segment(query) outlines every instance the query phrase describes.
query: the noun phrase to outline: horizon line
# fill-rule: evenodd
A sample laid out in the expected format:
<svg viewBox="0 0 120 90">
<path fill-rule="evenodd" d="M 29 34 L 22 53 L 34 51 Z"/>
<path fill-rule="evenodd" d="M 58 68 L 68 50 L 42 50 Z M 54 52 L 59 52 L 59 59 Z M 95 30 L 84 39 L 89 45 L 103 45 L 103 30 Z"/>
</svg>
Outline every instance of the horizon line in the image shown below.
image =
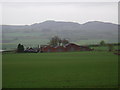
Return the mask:
<svg viewBox="0 0 120 90">
<path fill-rule="evenodd" d="M 17 26 L 30 26 L 34 24 L 38 24 L 48 21 L 61 22 L 66 22 L 67 23 L 68 22 L 81 24 L 85 24 L 89 22 L 99 22 L 108 23 L 115 24 L 119 25 L 119 23 L 115 23 L 107 21 L 94 20 L 92 20 L 82 23 L 75 21 L 71 21 L 59 20 L 44 20 L 44 21 L 32 23 L 30 24 L 0 24 L 1 26 L 4 25 Z"/>
</svg>

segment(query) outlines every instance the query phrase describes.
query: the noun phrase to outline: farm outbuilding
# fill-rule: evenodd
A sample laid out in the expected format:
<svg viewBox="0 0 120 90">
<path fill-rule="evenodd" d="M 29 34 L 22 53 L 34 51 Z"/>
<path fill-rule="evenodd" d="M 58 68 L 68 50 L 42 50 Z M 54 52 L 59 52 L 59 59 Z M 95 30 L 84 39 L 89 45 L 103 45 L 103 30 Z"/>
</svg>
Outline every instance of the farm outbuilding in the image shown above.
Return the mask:
<svg viewBox="0 0 120 90">
<path fill-rule="evenodd" d="M 53 47 L 49 45 L 41 46 L 40 51 L 43 52 L 67 52 L 80 51 L 89 51 L 93 50 L 86 46 L 80 46 L 73 43 L 70 43 L 64 46 L 59 46 Z"/>
<path fill-rule="evenodd" d="M 72 43 L 68 44 L 64 47 L 66 47 L 66 51 L 80 51 L 80 46 Z"/>
<path fill-rule="evenodd" d="M 53 52 L 54 51 L 53 48 L 53 46 L 52 48 L 49 44 L 49 46 L 43 46 L 39 49 L 42 49 L 39 51 L 44 52 Z"/>
<path fill-rule="evenodd" d="M 35 53 L 39 52 L 39 49 L 35 48 L 27 48 L 27 49 L 23 51 L 26 53 Z"/>
</svg>

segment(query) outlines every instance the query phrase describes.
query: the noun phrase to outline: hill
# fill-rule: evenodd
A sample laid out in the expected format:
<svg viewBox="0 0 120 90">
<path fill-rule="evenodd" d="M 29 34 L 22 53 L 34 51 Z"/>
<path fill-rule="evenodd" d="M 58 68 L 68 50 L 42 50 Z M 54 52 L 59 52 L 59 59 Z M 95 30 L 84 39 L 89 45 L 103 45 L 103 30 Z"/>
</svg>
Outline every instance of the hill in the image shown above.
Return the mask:
<svg viewBox="0 0 120 90">
<path fill-rule="evenodd" d="M 56 35 L 62 38 L 64 38 L 68 39 L 72 42 L 79 43 L 81 42 L 82 45 L 82 41 L 87 43 L 83 43 L 83 44 L 96 43 L 101 40 L 105 40 L 107 42 L 117 42 L 118 38 L 118 25 L 116 24 L 103 22 L 97 21 L 93 21 L 82 24 L 80 24 L 75 22 L 71 22 L 53 21 L 49 20 L 41 23 L 37 23 L 30 25 L 4 25 L 0 26 L 1 28 L 2 26 L 3 42 L 4 43 L 18 44 L 19 42 L 31 45 L 38 44 L 46 44 L 52 36 Z M 5 44 L 4 46 L 6 47 Z"/>
</svg>

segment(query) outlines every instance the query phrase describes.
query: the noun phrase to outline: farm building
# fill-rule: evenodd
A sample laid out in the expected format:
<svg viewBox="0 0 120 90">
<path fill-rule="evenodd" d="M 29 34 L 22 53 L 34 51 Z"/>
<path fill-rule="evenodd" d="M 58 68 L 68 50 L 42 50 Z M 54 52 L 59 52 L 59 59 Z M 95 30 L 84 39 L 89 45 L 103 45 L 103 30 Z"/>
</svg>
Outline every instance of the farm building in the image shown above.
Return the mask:
<svg viewBox="0 0 120 90">
<path fill-rule="evenodd" d="M 42 46 L 40 49 L 41 52 L 55 52 L 55 48 L 51 47 L 53 46 L 47 45 L 49 46 Z"/>
<path fill-rule="evenodd" d="M 66 48 L 62 46 L 58 46 L 56 47 L 55 48 L 55 52 L 65 52 L 66 50 Z"/>
<path fill-rule="evenodd" d="M 42 46 L 41 45 L 40 51 L 43 52 L 66 52 L 79 51 L 89 51 L 93 50 L 86 46 L 80 46 L 73 43 L 70 43 L 64 46 L 61 46 L 53 47 L 49 45 L 47 46 L 48 45 Z"/>
<path fill-rule="evenodd" d="M 66 47 L 66 51 L 89 51 L 91 49 L 85 46 L 81 46 L 71 43 L 69 44 L 68 44 L 64 47 Z"/>
<path fill-rule="evenodd" d="M 36 53 L 40 51 L 36 48 L 27 48 L 27 49 L 23 51 L 26 53 Z"/>
</svg>

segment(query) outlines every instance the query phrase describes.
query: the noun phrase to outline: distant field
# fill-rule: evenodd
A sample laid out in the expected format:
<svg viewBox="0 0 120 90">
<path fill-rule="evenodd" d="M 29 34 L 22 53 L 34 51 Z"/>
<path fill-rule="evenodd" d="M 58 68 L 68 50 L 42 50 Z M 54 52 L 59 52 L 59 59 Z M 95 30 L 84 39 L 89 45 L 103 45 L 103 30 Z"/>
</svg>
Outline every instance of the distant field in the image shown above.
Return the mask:
<svg viewBox="0 0 120 90">
<path fill-rule="evenodd" d="M 107 46 L 100 46 L 96 47 L 90 47 L 93 48 L 95 50 L 108 51 L 109 49 L 109 47 Z M 113 49 L 116 50 L 120 49 L 120 46 L 113 46 Z"/>
<path fill-rule="evenodd" d="M 91 51 L 87 52 L 83 51 L 84 52 L 78 52 L 58 53 L 31 53 L 21 54 L 9 53 L 3 54 L 3 88 L 80 88 L 85 87 L 89 88 L 106 87 L 117 87 L 118 81 L 118 56 L 110 52 L 101 52 Z"/>
<path fill-rule="evenodd" d="M 111 40 L 103 39 L 90 39 L 86 40 L 79 40 L 73 43 L 75 43 L 79 45 L 87 45 L 96 44 L 100 44 L 101 41 L 104 40 L 106 44 L 107 43 L 117 43 L 118 42 L 117 38 L 116 40 L 112 40 L 111 38 Z"/>
<path fill-rule="evenodd" d="M 26 47 L 38 47 L 38 45 L 43 45 L 48 43 L 48 40 L 44 39 L 36 39 L 28 38 L 30 39 L 26 39 L 12 42 L 13 43 L 2 43 L 2 46 L 3 50 L 7 50 L 16 49 L 18 44 L 20 43 L 24 45 Z"/>
<path fill-rule="evenodd" d="M 87 45 L 94 44 L 98 44 L 103 40 L 101 39 L 92 39 L 88 40 L 80 40 L 73 43 L 75 43 L 81 45 Z M 107 44 L 108 40 L 105 40 L 104 38 L 104 40 Z"/>
</svg>

